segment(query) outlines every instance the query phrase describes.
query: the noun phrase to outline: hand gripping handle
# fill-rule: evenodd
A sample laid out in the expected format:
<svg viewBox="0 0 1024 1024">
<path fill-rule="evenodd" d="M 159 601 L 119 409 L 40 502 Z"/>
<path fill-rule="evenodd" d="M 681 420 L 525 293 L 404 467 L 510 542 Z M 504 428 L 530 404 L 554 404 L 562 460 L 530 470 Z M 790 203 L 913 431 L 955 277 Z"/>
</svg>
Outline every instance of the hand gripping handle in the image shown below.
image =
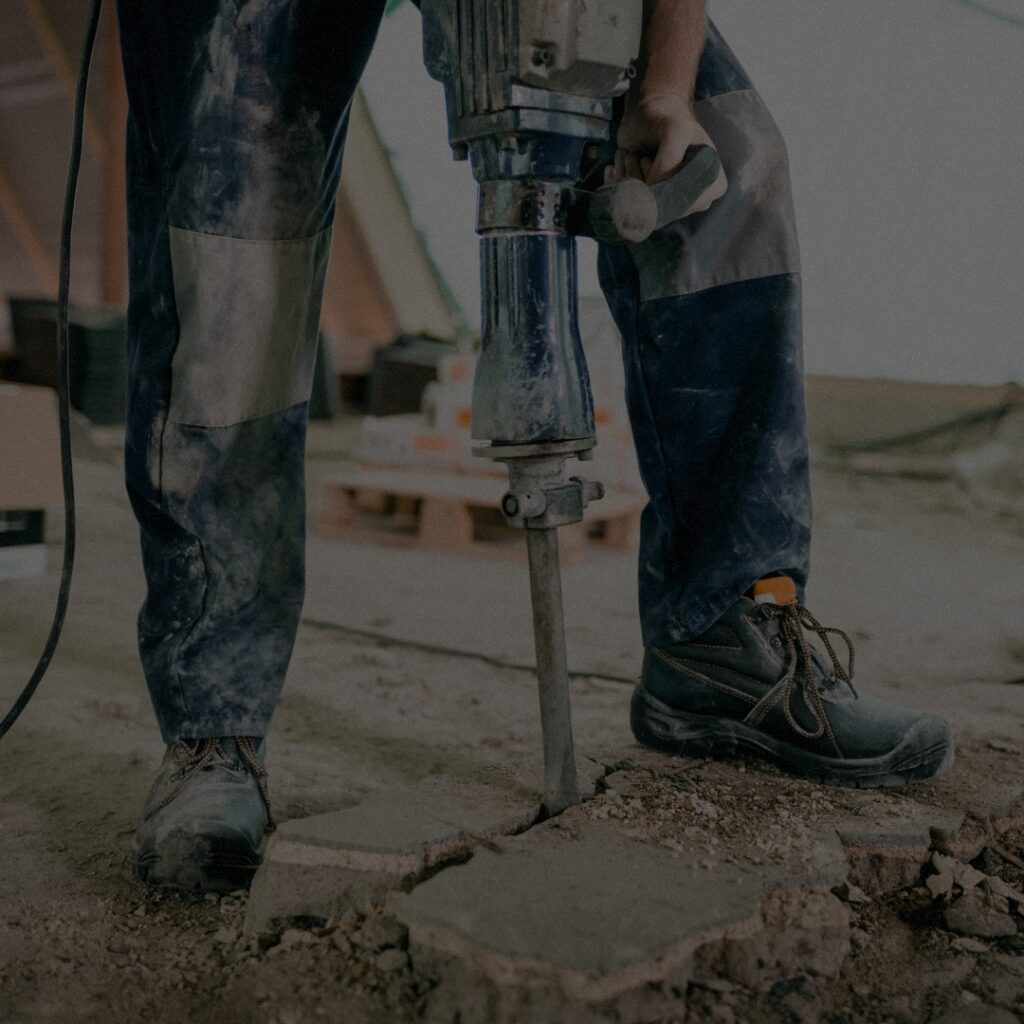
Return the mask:
<svg viewBox="0 0 1024 1024">
<path fill-rule="evenodd" d="M 652 187 L 636 179 L 627 179 L 603 186 L 590 195 L 587 211 L 585 232 L 600 241 L 615 244 L 643 241 L 654 231 L 682 218 L 693 204 L 716 179 L 720 169 L 719 157 L 711 146 L 701 145 L 690 148 L 678 170 L 665 180 Z"/>
</svg>

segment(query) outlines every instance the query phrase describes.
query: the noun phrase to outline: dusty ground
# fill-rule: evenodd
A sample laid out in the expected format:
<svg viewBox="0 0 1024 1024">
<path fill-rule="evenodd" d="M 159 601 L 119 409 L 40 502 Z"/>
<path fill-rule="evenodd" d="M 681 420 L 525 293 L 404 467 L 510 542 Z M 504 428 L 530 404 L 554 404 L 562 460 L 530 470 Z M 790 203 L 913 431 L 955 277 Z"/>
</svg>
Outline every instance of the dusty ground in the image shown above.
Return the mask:
<svg viewBox="0 0 1024 1024">
<path fill-rule="evenodd" d="M 32 709 L 0 748 L 0 1022 L 133 1020 L 210 1022 L 399 1021 L 429 1015 L 434 978 L 408 960 L 403 932 L 371 906 L 340 921 L 302 920 L 243 942 L 244 895 L 193 902 L 146 893 L 130 878 L 128 854 L 134 819 L 161 750 L 133 649 L 133 617 L 142 589 L 132 523 L 115 466 L 98 459 L 80 462 L 82 557 L 64 644 Z M 976 890 L 1013 924 L 1016 933 L 993 939 L 959 935 L 943 915 L 964 887 L 952 885 L 935 898 L 926 879 L 942 872 L 923 859 L 903 885 L 865 900 L 858 887 L 842 890 L 850 950 L 835 978 L 816 973 L 810 948 L 803 968 L 767 987 L 739 982 L 713 963 L 675 997 L 680 1021 L 689 1005 L 691 1022 L 918 1022 L 973 1002 L 1024 1011 L 1024 917 L 991 879 L 1023 889 L 1024 830 L 1014 812 L 991 816 L 992 793 L 1010 799 L 1024 768 L 1024 640 L 1020 632 L 1022 533 L 1019 519 L 984 511 L 955 486 L 824 474 L 817 479 L 818 527 L 812 607 L 823 621 L 844 626 L 859 640 L 858 680 L 865 689 L 950 714 L 961 734 L 957 775 L 914 794 L 923 804 L 974 808 L 951 855 L 988 877 Z M 482 763 L 528 758 L 537 746 L 534 683 L 528 671 L 530 644 L 524 567 L 313 541 L 307 614 L 288 687 L 271 734 L 271 770 L 278 815 L 287 818 L 347 806 L 392 784 L 439 774 L 471 778 Z M 665 761 L 633 748 L 626 721 L 629 687 L 606 677 L 632 678 L 639 654 L 630 557 L 604 553 L 565 573 L 572 667 L 597 674 L 574 681 L 574 708 L 580 749 L 616 750 L 621 762 L 605 793 L 574 813 L 582 821 L 608 821 L 645 843 L 701 849 L 705 858 L 769 864 L 798 854 L 806 837 L 840 819 L 902 815 L 901 795 L 848 793 L 796 782 L 757 766 Z M 53 576 L 0 586 L 4 694 L 27 675 L 43 636 L 56 581 Z M 313 479 L 330 464 L 323 453 Z"/>
</svg>

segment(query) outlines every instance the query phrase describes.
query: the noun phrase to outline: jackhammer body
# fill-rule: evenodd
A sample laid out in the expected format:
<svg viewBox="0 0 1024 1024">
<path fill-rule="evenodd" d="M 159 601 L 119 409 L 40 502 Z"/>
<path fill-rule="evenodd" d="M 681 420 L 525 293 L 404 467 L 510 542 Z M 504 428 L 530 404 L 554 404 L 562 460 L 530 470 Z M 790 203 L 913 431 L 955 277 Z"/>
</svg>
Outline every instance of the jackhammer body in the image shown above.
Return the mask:
<svg viewBox="0 0 1024 1024">
<path fill-rule="evenodd" d="M 640 241 L 659 226 L 682 215 L 718 174 L 717 157 L 707 146 L 694 152 L 674 178 L 653 188 L 635 180 L 591 189 L 583 183 L 602 172 L 612 150 L 612 100 L 626 91 L 634 74 L 641 41 L 643 0 L 422 0 L 425 62 L 429 73 L 444 84 L 450 141 L 455 159 L 468 159 L 479 188 L 477 231 L 481 235 L 482 341 L 474 383 L 471 425 L 476 454 L 506 463 L 511 481 L 501 507 L 509 524 L 526 530 L 545 761 L 543 811 L 550 816 L 580 801 L 571 726 L 556 527 L 582 520 L 585 506 L 603 495 L 601 484 L 566 474 L 567 459 L 588 460 L 596 443 L 592 396 L 578 327 L 575 235 L 590 235 L 607 242 Z"/>
</svg>

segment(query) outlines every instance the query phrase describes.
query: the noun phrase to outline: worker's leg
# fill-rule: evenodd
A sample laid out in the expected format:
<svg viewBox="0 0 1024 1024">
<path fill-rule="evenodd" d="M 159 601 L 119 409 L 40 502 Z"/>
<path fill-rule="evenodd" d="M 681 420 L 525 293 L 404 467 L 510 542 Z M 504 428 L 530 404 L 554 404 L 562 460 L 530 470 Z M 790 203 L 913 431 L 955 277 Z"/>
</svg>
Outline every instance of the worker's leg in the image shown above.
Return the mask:
<svg viewBox="0 0 1024 1024">
<path fill-rule="evenodd" d="M 602 283 L 623 337 L 628 401 L 641 472 L 651 500 L 643 518 L 639 580 L 642 627 L 647 647 L 703 633 L 760 575 L 784 569 L 803 587 L 808 571 L 810 504 L 801 361 L 800 277 L 786 156 L 782 138 L 758 94 L 714 27 L 710 26 L 696 88 L 696 115 L 715 143 L 729 179 L 729 192 L 710 209 L 667 228 L 638 246 L 602 248 L 600 263 Z"/>
<path fill-rule="evenodd" d="M 953 763 L 950 727 L 940 718 L 858 696 L 850 684 L 852 665 L 842 663 L 829 636 L 799 601 L 809 568 L 810 502 L 802 384 L 798 261 L 785 153 L 778 131 L 735 58 L 711 26 L 697 81 L 696 113 L 718 148 L 730 189 L 708 212 L 685 219 L 632 249 L 605 247 L 601 258 L 602 281 L 624 338 L 628 399 L 641 470 L 651 499 L 643 520 L 640 561 L 640 609 L 646 649 L 641 679 L 632 700 L 631 724 L 638 741 L 658 749 L 693 756 L 747 752 L 773 760 L 788 771 L 835 783 L 871 786 L 931 777 Z M 820 636 L 824 653 L 811 653 L 807 635 Z"/>
<path fill-rule="evenodd" d="M 148 593 L 138 621 L 141 657 L 164 739 L 265 735 L 288 664 L 303 598 L 303 448 L 320 304 L 348 107 L 380 21 L 385 0 L 177 0 L 118 0 L 130 113 L 128 148 L 130 287 L 126 477 L 141 533 Z"/>
</svg>

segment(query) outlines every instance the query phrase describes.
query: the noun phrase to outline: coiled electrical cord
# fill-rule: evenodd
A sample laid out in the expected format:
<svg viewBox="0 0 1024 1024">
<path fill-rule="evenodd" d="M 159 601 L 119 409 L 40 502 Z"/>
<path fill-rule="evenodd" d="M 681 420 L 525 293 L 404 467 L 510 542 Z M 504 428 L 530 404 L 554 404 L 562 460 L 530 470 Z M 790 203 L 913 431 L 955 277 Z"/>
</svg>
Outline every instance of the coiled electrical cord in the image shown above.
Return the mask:
<svg viewBox="0 0 1024 1024">
<path fill-rule="evenodd" d="M 70 437 L 69 380 L 69 293 L 72 231 L 77 185 L 81 161 L 89 71 L 100 19 L 102 0 L 93 0 L 76 85 L 72 142 L 64 200 L 61 228 L 57 326 L 58 400 L 61 463 L 65 518 L 63 563 L 57 601 L 49 634 L 34 671 L 10 710 L 0 723 L 0 740 L 10 730 L 30 701 L 49 666 L 58 645 L 67 611 L 73 572 L 76 540 L 75 499 Z"/>
</svg>

